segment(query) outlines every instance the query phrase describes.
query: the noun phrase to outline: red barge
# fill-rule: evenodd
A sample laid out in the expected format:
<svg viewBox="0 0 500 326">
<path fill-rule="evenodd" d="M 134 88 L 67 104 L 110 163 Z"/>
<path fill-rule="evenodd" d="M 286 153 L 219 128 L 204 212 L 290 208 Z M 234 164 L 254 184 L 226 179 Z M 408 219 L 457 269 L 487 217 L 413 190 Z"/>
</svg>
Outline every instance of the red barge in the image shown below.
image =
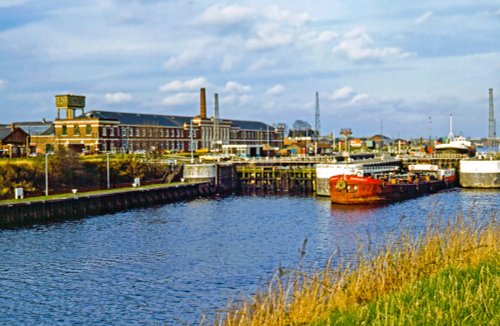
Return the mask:
<svg viewBox="0 0 500 326">
<path fill-rule="evenodd" d="M 330 194 L 331 202 L 337 204 L 378 204 L 394 202 L 417 197 L 422 195 L 429 194 L 445 189 L 455 187 L 457 183 L 456 175 L 454 169 L 440 169 L 437 165 L 422 164 L 417 165 L 410 165 L 408 169 L 408 173 L 403 174 L 398 172 L 394 172 L 381 174 L 371 174 L 360 172 L 350 175 L 338 175 L 330 177 Z"/>
</svg>

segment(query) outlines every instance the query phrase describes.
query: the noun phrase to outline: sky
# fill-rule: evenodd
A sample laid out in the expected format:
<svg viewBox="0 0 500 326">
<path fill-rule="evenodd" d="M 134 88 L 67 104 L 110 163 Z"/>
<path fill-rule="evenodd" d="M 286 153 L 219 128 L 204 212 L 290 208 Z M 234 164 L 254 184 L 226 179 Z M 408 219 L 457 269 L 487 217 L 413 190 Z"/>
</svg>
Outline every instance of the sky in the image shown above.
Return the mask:
<svg viewBox="0 0 500 326">
<path fill-rule="evenodd" d="M 206 87 L 208 114 L 213 115 L 213 94 L 218 93 L 220 118 L 240 120 L 256 120 L 271 124 L 286 123 L 290 128 L 297 119 L 315 125 L 316 92 L 318 92 L 322 135 L 333 132 L 338 136 L 341 128 L 351 128 L 354 136 L 362 137 L 382 133 L 390 138 L 441 137 L 449 133 L 449 115 L 453 114 L 453 133 L 470 137 L 486 137 L 488 133 L 489 88 L 493 88 L 496 104 L 500 102 L 500 2 L 496 0 L 399 0 L 228 1 L 188 0 L 96 0 L 64 1 L 0 0 L 0 122 L 54 120 L 56 115 L 54 95 L 68 93 L 86 96 L 86 111 L 97 110 L 189 116 L 199 114 L 199 88 Z M 500 104 L 497 104 L 496 121 L 500 121 Z"/>
</svg>

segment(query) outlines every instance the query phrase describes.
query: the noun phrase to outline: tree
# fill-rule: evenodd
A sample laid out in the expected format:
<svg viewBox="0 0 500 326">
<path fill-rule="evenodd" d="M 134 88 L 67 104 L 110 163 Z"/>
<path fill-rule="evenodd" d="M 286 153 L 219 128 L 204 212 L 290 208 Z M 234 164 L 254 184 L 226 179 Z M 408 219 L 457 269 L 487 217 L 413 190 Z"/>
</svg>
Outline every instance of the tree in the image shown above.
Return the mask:
<svg viewBox="0 0 500 326">
<path fill-rule="evenodd" d="M 302 120 L 296 120 L 293 125 L 293 129 L 298 130 L 310 130 L 312 129 L 311 125 L 307 122 Z"/>
</svg>

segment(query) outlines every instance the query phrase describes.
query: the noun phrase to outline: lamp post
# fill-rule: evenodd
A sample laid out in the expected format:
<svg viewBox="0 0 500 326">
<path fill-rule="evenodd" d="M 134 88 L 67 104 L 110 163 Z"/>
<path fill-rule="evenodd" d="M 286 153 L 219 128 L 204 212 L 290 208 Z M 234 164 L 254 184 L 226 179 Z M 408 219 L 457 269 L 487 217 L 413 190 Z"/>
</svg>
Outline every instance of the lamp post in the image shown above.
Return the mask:
<svg viewBox="0 0 500 326">
<path fill-rule="evenodd" d="M 194 163 L 193 150 L 193 131 L 192 120 L 190 120 L 190 142 L 191 156 L 190 163 L 192 164 Z"/>
<path fill-rule="evenodd" d="M 109 156 L 109 152 L 106 152 L 106 160 L 107 176 L 107 189 L 110 189 L 110 173 Z"/>
<path fill-rule="evenodd" d="M 46 153 L 45 156 L 45 196 L 48 196 L 48 191 L 49 193 L 48 186 L 48 159 L 49 153 Z"/>
</svg>

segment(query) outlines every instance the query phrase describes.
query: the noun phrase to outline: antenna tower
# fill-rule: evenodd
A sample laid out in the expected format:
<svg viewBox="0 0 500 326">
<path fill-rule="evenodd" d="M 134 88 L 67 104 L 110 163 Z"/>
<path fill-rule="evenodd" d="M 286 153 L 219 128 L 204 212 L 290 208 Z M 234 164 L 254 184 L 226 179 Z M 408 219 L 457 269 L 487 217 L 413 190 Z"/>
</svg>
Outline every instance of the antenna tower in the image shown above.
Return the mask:
<svg viewBox="0 0 500 326">
<path fill-rule="evenodd" d="M 316 93 L 316 97 L 315 116 L 315 123 L 316 139 L 319 139 L 320 137 L 320 128 L 321 130 L 320 121 L 320 116 L 319 99 L 319 95 L 317 91 Z"/>
<path fill-rule="evenodd" d="M 213 137 L 212 146 L 213 150 L 220 142 L 219 131 L 219 112 L 218 95 L 216 92 L 214 95 L 214 107 L 213 128 Z"/>
<path fill-rule="evenodd" d="M 489 130 L 488 137 L 492 143 L 496 140 L 496 120 L 494 114 L 493 92 L 493 91 L 492 87 L 489 90 Z"/>
</svg>

